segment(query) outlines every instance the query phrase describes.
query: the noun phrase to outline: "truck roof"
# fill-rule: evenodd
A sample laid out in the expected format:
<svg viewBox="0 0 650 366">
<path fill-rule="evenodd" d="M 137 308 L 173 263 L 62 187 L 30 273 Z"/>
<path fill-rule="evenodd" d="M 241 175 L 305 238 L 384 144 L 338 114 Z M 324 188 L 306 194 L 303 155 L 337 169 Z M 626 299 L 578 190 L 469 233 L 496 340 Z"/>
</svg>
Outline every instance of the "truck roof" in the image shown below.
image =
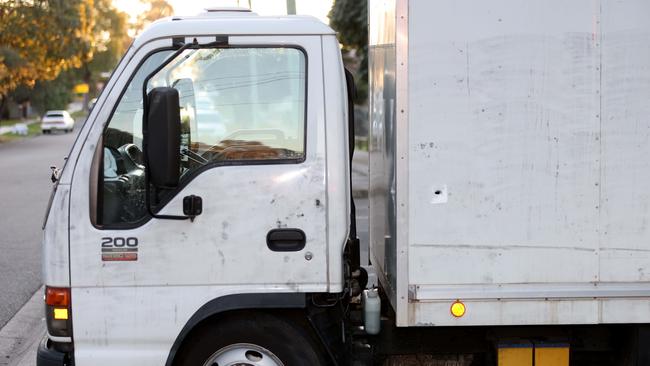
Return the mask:
<svg viewBox="0 0 650 366">
<path fill-rule="evenodd" d="M 332 35 L 336 34 L 331 28 L 313 16 L 259 16 L 254 13 L 245 14 L 229 12 L 217 12 L 213 13 L 205 13 L 195 16 L 176 16 L 164 18 L 155 22 L 142 33 L 134 42 L 134 46 L 139 47 L 145 42 L 152 39 L 181 36 L 234 35 Z"/>
</svg>

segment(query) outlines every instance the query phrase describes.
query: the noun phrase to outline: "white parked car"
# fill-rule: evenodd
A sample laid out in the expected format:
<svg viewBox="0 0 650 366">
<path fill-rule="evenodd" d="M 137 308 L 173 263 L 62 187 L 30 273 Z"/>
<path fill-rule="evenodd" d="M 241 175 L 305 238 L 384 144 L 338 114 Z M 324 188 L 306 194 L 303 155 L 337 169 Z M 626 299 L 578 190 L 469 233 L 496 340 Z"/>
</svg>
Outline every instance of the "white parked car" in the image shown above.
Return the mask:
<svg viewBox="0 0 650 366">
<path fill-rule="evenodd" d="M 48 134 L 55 130 L 58 130 L 66 132 L 72 132 L 74 125 L 74 120 L 68 112 L 64 110 L 53 110 L 51 111 L 47 111 L 44 115 L 41 122 L 41 126 L 43 134 Z"/>
</svg>

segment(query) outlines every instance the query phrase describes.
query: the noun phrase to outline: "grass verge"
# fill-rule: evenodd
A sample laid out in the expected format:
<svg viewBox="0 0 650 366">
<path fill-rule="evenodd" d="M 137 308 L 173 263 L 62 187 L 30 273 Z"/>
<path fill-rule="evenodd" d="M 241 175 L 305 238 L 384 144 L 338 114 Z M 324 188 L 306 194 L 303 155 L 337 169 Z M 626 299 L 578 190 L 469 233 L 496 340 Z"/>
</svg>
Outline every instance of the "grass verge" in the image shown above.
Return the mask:
<svg viewBox="0 0 650 366">
<path fill-rule="evenodd" d="M 4 119 L 0 120 L 0 127 L 2 127 L 13 126 L 14 124 L 22 122 L 21 119 Z"/>
<path fill-rule="evenodd" d="M 82 110 L 80 111 L 76 111 L 71 113 L 71 117 L 76 120 L 80 118 L 85 118 L 88 112 Z"/>
<path fill-rule="evenodd" d="M 41 134 L 41 128 L 40 123 L 33 123 L 29 125 L 28 126 L 28 133 L 26 136 L 22 135 L 18 135 L 13 133 L 9 133 L 1 135 L 0 136 L 0 143 L 9 142 L 9 141 L 13 141 L 27 137 L 35 136 Z"/>
</svg>

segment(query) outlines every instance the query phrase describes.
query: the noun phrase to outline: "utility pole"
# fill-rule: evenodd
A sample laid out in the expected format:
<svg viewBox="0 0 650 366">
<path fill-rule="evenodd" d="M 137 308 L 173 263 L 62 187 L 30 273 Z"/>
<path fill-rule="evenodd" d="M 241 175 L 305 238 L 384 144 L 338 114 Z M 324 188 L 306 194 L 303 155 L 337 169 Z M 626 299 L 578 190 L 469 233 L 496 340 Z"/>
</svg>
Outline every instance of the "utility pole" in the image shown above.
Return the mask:
<svg viewBox="0 0 650 366">
<path fill-rule="evenodd" d="M 287 14 L 291 15 L 295 15 L 296 13 L 296 5 L 295 0 L 288 0 L 286 1 L 287 5 Z"/>
<path fill-rule="evenodd" d="M 253 10 L 252 9 L 252 0 L 248 0 L 248 5 L 249 9 Z M 237 6 L 240 7 L 241 7 L 240 0 L 237 0 Z"/>
</svg>

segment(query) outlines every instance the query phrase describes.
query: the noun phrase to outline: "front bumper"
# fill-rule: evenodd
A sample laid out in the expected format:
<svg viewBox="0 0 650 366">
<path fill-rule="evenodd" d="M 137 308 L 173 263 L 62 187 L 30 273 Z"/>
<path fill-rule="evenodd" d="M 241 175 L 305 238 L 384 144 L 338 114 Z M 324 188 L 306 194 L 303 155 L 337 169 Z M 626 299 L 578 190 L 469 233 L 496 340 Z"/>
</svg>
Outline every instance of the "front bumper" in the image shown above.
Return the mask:
<svg viewBox="0 0 650 366">
<path fill-rule="evenodd" d="M 59 351 L 51 347 L 51 343 L 47 336 L 41 341 L 37 351 L 37 355 L 36 366 L 73 366 L 74 364 L 73 360 L 70 354 Z"/>
</svg>

